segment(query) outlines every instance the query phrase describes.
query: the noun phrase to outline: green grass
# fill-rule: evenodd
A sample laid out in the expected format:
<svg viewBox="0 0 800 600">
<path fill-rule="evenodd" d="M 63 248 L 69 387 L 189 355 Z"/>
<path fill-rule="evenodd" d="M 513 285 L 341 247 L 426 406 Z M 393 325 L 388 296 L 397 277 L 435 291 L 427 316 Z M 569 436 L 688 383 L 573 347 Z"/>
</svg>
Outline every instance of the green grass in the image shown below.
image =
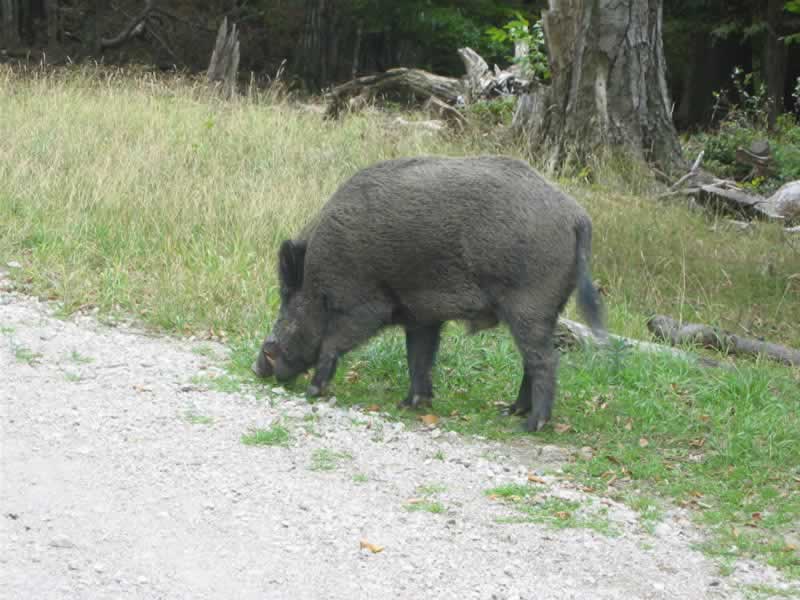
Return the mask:
<svg viewBox="0 0 800 600">
<path fill-rule="evenodd" d="M 72 350 L 69 355 L 69 360 L 74 363 L 79 364 L 87 364 L 93 362 L 93 358 L 83 355 L 76 350 Z"/>
<path fill-rule="evenodd" d="M 268 446 L 287 446 L 291 440 L 290 432 L 284 427 L 279 425 L 274 425 L 268 429 L 253 429 L 248 433 L 242 436 L 241 440 L 243 444 L 247 445 Z"/>
<path fill-rule="evenodd" d="M 440 514 L 445 512 L 446 508 L 440 501 L 434 498 L 439 494 L 446 491 L 446 486 L 438 484 L 425 484 L 417 487 L 415 491 L 415 498 L 409 500 L 404 506 L 407 511 L 412 512 L 428 512 L 434 514 Z"/>
<path fill-rule="evenodd" d="M 12 335 L 16 331 L 15 327 L 11 326 L 0 326 L 0 335 L 8 336 Z"/>
<path fill-rule="evenodd" d="M 73 383 L 77 383 L 81 381 L 82 381 L 82 377 L 79 374 L 71 372 L 65 372 L 64 377 L 66 381 Z"/>
<path fill-rule="evenodd" d="M 35 352 L 25 346 L 14 344 L 13 349 L 14 357 L 17 362 L 33 365 L 39 362 L 43 355 L 41 353 Z"/>
<path fill-rule="evenodd" d="M 362 473 L 355 473 L 352 478 L 353 482 L 361 484 L 366 483 L 369 481 L 369 477 L 366 475 Z"/>
<path fill-rule="evenodd" d="M 376 114 L 352 115 L 337 123 L 279 102 L 265 103 L 242 99 L 228 104 L 207 96 L 200 85 L 145 74 L 126 78 L 112 69 L 77 68 L 20 75 L 0 65 L 0 137 L 3 153 L 16 159 L 0 161 L 0 261 L 17 260 L 24 266 L 11 272 L 21 290 L 62 301 L 65 315 L 83 305 L 96 305 L 102 314 L 129 313 L 158 330 L 228 338 L 232 353 L 229 375 L 206 382 L 215 389 L 234 392 L 255 380 L 248 369 L 278 305 L 275 258 L 280 241 L 296 233 L 346 177 L 376 160 L 419 154 L 469 155 L 496 151 L 524 157 L 525 151 L 498 135 L 431 136 L 410 130 L 388 129 Z M 563 356 L 555 421 L 570 427 L 564 434 L 548 429 L 534 437 L 543 442 L 594 448 L 594 457 L 568 466 L 588 486 L 636 504 L 628 490 L 633 485 L 655 501 L 676 501 L 690 508 L 713 534 L 707 550 L 726 560 L 732 546 L 737 556 L 756 556 L 800 577 L 800 557 L 784 542 L 800 519 L 800 436 L 800 372 L 758 361 L 742 360 L 731 370 L 703 370 L 671 358 L 581 351 Z M 800 257 L 776 226 L 761 224 L 746 236 L 684 206 L 654 203 L 654 182 L 626 164 L 587 164 L 570 180 L 559 181 L 590 211 L 594 224 L 593 271 L 606 296 L 612 332 L 647 340 L 646 319 L 655 313 L 722 326 L 739 333 L 800 347 Z M 498 439 L 524 438 L 519 420 L 500 416 L 497 404 L 514 400 L 521 372 L 514 344 L 503 328 L 468 337 L 457 324 L 446 327 L 435 379 L 434 411 L 446 429 Z M 389 330 L 343 360 L 332 388 L 342 406 L 377 404 L 382 412 L 411 421 L 417 416 L 395 408 L 408 386 L 403 335 Z M 288 443 L 288 432 L 283 428 L 244 435 L 244 443 Z M 23 351 L 18 359 L 36 360 Z"/>
<path fill-rule="evenodd" d="M 330 471 L 334 470 L 344 462 L 353 460 L 352 455 L 346 452 L 338 452 L 325 448 L 321 448 L 316 450 L 312 453 L 311 462 L 308 468 L 313 471 Z"/>
<path fill-rule="evenodd" d="M 213 417 L 208 416 L 195 413 L 191 411 L 185 413 L 184 417 L 187 422 L 193 425 L 210 425 L 214 423 Z"/>
<path fill-rule="evenodd" d="M 216 354 L 214 350 L 211 346 L 206 345 L 202 345 L 193 348 L 191 353 L 201 356 L 209 358 L 215 358 Z"/>
<path fill-rule="evenodd" d="M 606 507 L 593 511 L 581 510 L 581 506 L 578 502 L 570 501 L 554 497 L 542 497 L 542 489 L 529 485 L 509 484 L 487 490 L 486 494 L 495 499 L 500 499 L 513 507 L 521 515 L 509 517 L 503 517 L 497 520 L 503 523 L 524 523 L 528 522 L 544 524 L 556 528 L 579 528 L 590 529 L 599 533 L 610 536 L 617 535 L 617 531 L 608 520 Z"/>
</svg>

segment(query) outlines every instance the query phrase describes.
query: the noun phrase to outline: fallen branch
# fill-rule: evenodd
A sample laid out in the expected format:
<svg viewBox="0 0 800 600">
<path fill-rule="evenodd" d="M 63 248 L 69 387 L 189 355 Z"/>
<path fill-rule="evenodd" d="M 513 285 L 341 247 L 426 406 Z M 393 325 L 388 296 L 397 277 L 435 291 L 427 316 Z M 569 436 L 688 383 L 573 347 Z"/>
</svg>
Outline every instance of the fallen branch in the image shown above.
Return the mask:
<svg viewBox="0 0 800 600">
<path fill-rule="evenodd" d="M 722 367 L 721 363 L 660 344 L 637 340 L 608 333 L 608 341 L 649 354 L 666 354 L 676 358 L 707 367 Z M 590 328 L 580 323 L 567 319 L 559 318 L 556 335 L 561 345 L 584 345 L 592 343 L 597 344 L 601 343 L 592 332 Z"/>
<path fill-rule="evenodd" d="M 658 315 L 650 319 L 647 324 L 648 329 L 659 339 L 666 341 L 673 345 L 693 344 L 718 350 L 728 354 L 739 355 L 763 355 L 771 359 L 794 366 L 800 366 L 800 350 L 768 342 L 739 336 L 710 326 L 699 324 L 682 324 L 667 316 Z"/>
<path fill-rule="evenodd" d="M 145 25 L 145 21 L 147 20 L 154 8 L 154 0 L 146 0 L 144 9 L 135 17 L 131 20 L 121 33 L 116 36 L 109 38 L 100 38 L 99 45 L 101 49 L 106 49 L 118 47 L 142 31 Z"/>
<path fill-rule="evenodd" d="M 347 100 L 354 96 L 362 95 L 370 99 L 382 93 L 389 93 L 418 98 L 423 101 L 433 97 L 439 98 L 450 105 L 456 104 L 459 98 L 464 96 L 465 90 L 463 83 L 458 79 L 436 75 L 420 69 L 396 68 L 379 74 L 360 77 L 333 88 L 329 94 L 330 103 L 326 112 L 327 117 L 337 118 L 347 104 Z"/>
</svg>

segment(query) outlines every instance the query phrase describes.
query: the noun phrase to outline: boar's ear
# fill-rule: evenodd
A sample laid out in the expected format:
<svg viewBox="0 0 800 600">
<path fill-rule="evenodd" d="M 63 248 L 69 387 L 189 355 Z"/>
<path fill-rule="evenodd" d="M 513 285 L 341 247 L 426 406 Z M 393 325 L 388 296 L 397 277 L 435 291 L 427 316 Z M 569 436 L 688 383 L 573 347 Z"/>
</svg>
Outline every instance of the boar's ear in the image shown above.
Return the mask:
<svg viewBox="0 0 800 600">
<path fill-rule="evenodd" d="M 289 291 L 295 291 L 301 288 L 303 280 L 304 266 L 304 262 L 307 244 L 305 241 L 299 242 L 287 240 L 282 243 L 279 254 L 279 271 L 281 282 Z"/>
</svg>

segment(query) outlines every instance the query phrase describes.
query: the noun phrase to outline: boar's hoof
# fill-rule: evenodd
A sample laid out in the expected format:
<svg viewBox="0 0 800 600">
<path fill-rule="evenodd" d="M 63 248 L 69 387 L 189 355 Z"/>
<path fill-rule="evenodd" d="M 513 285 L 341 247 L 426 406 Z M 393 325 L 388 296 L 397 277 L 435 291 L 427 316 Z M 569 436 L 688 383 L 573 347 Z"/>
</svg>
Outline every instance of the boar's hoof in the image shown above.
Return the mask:
<svg viewBox="0 0 800 600">
<path fill-rule="evenodd" d="M 535 412 L 531 412 L 525 424 L 524 429 L 528 432 L 537 432 L 541 430 L 547 423 L 548 419 L 543 417 L 539 417 Z"/>
<path fill-rule="evenodd" d="M 307 398 L 316 398 L 321 397 L 324 391 L 317 386 L 312 384 L 307 387 L 306 393 Z"/>
<path fill-rule="evenodd" d="M 516 402 L 512 404 L 500 408 L 500 413 L 504 416 L 519 416 L 524 415 L 531 409 L 520 405 Z"/>
<path fill-rule="evenodd" d="M 410 408 L 414 409 L 423 407 L 432 408 L 432 397 L 418 394 L 409 395 L 399 403 L 398 408 Z"/>
</svg>

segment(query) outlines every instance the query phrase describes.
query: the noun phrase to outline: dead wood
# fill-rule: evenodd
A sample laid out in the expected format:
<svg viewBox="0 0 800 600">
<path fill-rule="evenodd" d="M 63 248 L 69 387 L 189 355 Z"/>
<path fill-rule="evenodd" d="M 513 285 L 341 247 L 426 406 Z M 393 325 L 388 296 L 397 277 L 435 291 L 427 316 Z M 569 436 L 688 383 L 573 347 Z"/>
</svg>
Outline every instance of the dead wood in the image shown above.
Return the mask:
<svg viewBox="0 0 800 600">
<path fill-rule="evenodd" d="M 146 22 L 154 9 L 154 0 L 146 0 L 144 9 L 140 13 L 130 20 L 122 32 L 113 37 L 102 37 L 99 41 L 99 45 L 101 49 L 108 49 L 120 46 L 143 31 L 146 25 Z"/>
<path fill-rule="evenodd" d="M 767 154 L 763 155 L 757 154 L 750 150 L 740 147 L 736 149 L 735 160 L 739 163 L 752 167 L 752 170 L 748 178 L 755 176 L 766 177 L 772 173 L 773 169 L 773 162 L 767 145 Z"/>
<path fill-rule="evenodd" d="M 733 355 L 748 355 L 752 356 L 763 355 L 771 359 L 793 366 L 800 366 L 800 350 L 794 349 L 774 343 L 739 336 L 714 327 L 700 324 L 682 324 L 668 316 L 658 315 L 648 321 L 647 326 L 654 336 L 673 345 L 680 345 L 691 344 L 714 349 Z"/>
<path fill-rule="evenodd" d="M 784 217 L 778 213 L 767 199 L 759 195 L 748 193 L 733 184 L 718 183 L 700 186 L 700 192 L 697 196 L 698 202 L 717 211 L 737 216 L 774 222 L 784 222 Z"/>
<path fill-rule="evenodd" d="M 459 130 L 463 130 L 467 124 L 467 120 L 463 113 L 434 96 L 428 99 L 423 109 L 431 114 L 434 118 L 443 120 L 450 125 L 455 127 Z"/>
<path fill-rule="evenodd" d="M 638 340 L 612 334 L 608 334 L 608 340 L 625 348 L 632 348 L 638 351 L 650 354 L 664 354 L 706 367 L 722 367 L 722 363 L 701 357 L 667 346 L 650 342 Z M 560 318 L 557 325 L 556 334 L 557 346 L 566 347 L 590 344 L 603 344 L 594 335 L 589 327 L 577 322 L 564 318 Z"/>
<path fill-rule="evenodd" d="M 394 68 L 382 73 L 359 77 L 335 87 L 326 95 L 329 102 L 326 117 L 336 118 L 349 107 L 350 99 L 359 95 L 370 101 L 382 96 L 398 97 L 404 101 L 423 103 L 433 98 L 453 109 L 444 114 L 436 114 L 447 121 L 464 125 L 465 119 L 455 115 L 456 107 L 480 99 L 520 94 L 528 89 L 530 82 L 519 77 L 516 72 L 500 70 L 496 65 L 492 70 L 481 56 L 469 48 L 462 48 L 457 51 L 465 66 L 466 76 L 460 79 L 442 76 L 419 69 Z M 444 110 L 436 101 L 437 110 Z"/>
<path fill-rule="evenodd" d="M 220 87 L 225 97 L 230 99 L 236 92 L 236 82 L 240 57 L 240 47 L 237 28 L 236 24 L 232 24 L 229 31 L 227 17 L 225 17 L 220 26 L 207 72 L 207 77 L 210 84 L 215 87 Z"/>
<path fill-rule="evenodd" d="M 466 91 L 463 82 L 458 79 L 436 75 L 420 69 L 396 68 L 379 74 L 360 77 L 335 87 L 328 94 L 329 104 L 326 113 L 327 117 L 337 118 L 346 106 L 349 99 L 360 94 L 371 100 L 380 95 L 401 96 L 406 100 L 426 100 L 435 96 L 450 105 L 456 104 Z"/>
</svg>

